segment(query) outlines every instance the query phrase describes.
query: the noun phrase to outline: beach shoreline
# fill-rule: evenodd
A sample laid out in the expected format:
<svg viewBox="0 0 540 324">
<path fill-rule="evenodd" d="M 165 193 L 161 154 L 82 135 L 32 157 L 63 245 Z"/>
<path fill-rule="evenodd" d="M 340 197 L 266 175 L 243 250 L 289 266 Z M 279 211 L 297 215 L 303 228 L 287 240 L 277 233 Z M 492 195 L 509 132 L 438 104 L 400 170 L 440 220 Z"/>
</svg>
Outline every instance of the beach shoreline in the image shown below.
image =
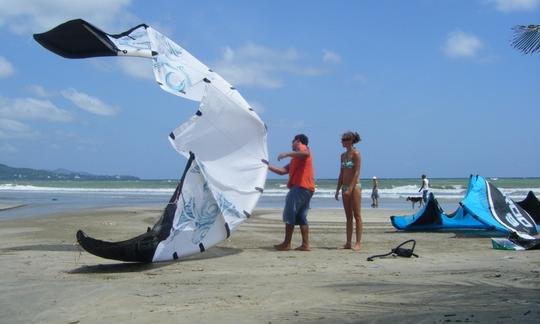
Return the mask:
<svg viewBox="0 0 540 324">
<path fill-rule="evenodd" d="M 362 251 L 358 253 L 341 249 L 345 235 L 343 209 L 312 209 L 309 216 L 312 252 L 287 251 L 278 253 L 271 247 L 283 239 L 281 208 L 257 208 L 251 217 L 228 239 L 203 253 L 175 262 L 148 264 L 132 264 L 99 258 L 80 250 L 76 244 L 75 233 L 79 228 L 98 239 L 118 241 L 143 233 L 148 226 L 152 226 L 161 214 L 163 208 L 153 205 L 87 209 L 49 216 L 0 221 L 0 256 L 3 272 L 0 282 L 0 312 L 5 323 L 22 323 L 45 322 L 49 323 L 176 322 L 264 323 L 297 322 L 393 322 L 430 323 L 445 322 L 536 323 L 540 318 L 538 297 L 540 290 L 540 251 L 515 252 L 492 249 L 489 236 L 469 232 L 415 233 L 395 231 L 388 220 L 392 214 L 412 214 L 410 209 L 363 209 L 364 231 Z M 385 253 L 407 239 L 416 239 L 419 258 L 389 257 L 366 262 L 368 256 Z M 294 247 L 300 244 L 300 235 L 297 229 L 293 238 Z"/>
</svg>

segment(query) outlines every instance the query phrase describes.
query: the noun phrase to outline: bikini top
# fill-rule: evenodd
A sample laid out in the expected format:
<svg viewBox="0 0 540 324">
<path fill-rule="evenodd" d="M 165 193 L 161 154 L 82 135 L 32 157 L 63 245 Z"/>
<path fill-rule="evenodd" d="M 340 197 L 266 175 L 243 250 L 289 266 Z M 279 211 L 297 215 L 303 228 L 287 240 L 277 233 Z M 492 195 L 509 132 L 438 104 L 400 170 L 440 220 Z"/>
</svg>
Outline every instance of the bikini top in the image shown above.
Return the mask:
<svg viewBox="0 0 540 324">
<path fill-rule="evenodd" d="M 353 169 L 355 165 L 353 160 L 346 160 L 341 163 L 343 169 L 344 168 Z"/>
</svg>

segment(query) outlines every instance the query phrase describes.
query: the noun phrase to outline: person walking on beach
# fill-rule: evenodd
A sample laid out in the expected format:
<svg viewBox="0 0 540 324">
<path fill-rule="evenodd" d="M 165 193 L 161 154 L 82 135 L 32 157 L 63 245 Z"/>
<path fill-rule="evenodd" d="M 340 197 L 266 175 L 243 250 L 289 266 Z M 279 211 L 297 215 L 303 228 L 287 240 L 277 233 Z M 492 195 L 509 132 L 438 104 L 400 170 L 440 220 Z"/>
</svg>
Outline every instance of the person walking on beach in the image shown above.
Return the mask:
<svg viewBox="0 0 540 324">
<path fill-rule="evenodd" d="M 424 174 L 423 173 L 421 177 L 422 181 L 422 184 L 419 190 L 419 192 L 422 192 L 422 199 L 425 205 L 427 203 L 429 190 L 429 181 L 426 175 Z"/>
<path fill-rule="evenodd" d="M 378 201 L 379 197 L 378 188 L 379 188 L 378 181 L 376 176 L 373 177 L 372 191 L 371 196 L 372 202 L 371 207 L 374 208 L 378 208 Z"/>
<path fill-rule="evenodd" d="M 360 175 L 361 161 L 360 152 L 353 146 L 361 140 L 359 134 L 355 132 L 349 131 L 343 134 L 341 140 L 342 146 L 347 150 L 340 156 L 340 171 L 334 199 L 339 200 L 339 191 L 341 190 L 342 194 L 343 204 L 346 216 L 346 242 L 343 248 L 359 251 L 361 247 L 361 239 L 363 227 L 361 216 L 361 194 Z M 356 224 L 356 242 L 352 246 L 353 218 Z"/>
<path fill-rule="evenodd" d="M 290 250 L 292 237 L 295 225 L 299 225 L 302 237 L 302 244 L 295 250 L 306 251 L 310 251 L 309 236 L 309 228 L 307 218 L 311 199 L 315 190 L 314 174 L 313 169 L 312 155 L 308 145 L 308 137 L 303 134 L 297 134 L 292 141 L 292 151 L 280 153 L 277 158 L 279 161 L 290 156 L 291 162 L 283 167 L 279 167 L 269 164 L 268 161 L 264 161 L 268 166 L 269 170 L 279 175 L 289 174 L 287 187 L 289 188 L 283 212 L 283 220 L 285 224 L 285 237 L 283 242 L 273 247 L 280 251 L 285 251 Z"/>
</svg>

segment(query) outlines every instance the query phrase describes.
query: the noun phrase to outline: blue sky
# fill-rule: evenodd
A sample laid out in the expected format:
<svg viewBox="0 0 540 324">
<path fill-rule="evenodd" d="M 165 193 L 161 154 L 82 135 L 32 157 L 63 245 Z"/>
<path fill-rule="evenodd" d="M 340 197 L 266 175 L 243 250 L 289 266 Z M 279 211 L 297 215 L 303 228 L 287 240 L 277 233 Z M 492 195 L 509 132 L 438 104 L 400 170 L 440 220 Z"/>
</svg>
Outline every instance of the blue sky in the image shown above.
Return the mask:
<svg viewBox="0 0 540 324">
<path fill-rule="evenodd" d="M 340 136 L 346 129 L 361 133 L 362 177 L 417 177 L 424 172 L 433 177 L 466 177 L 470 174 L 489 176 L 540 176 L 540 55 L 524 55 L 511 47 L 512 27 L 517 24 L 540 24 L 540 0 L 288 1 L 145 1 L 123 0 L 63 1 L 0 1 L 0 163 L 21 167 L 50 169 L 63 168 L 100 174 L 128 174 L 146 178 L 175 178 L 181 175 L 186 160 L 174 151 L 167 140 L 168 133 L 197 111 L 197 103 L 165 93 L 154 83 L 150 61 L 144 59 L 110 58 L 68 60 L 48 52 L 33 40 L 32 33 L 45 31 L 69 19 L 82 18 L 110 33 L 117 33 L 144 22 L 168 36 L 234 84 L 259 113 L 269 128 L 268 143 L 272 163 L 283 165 L 275 160 L 279 153 L 290 148 L 290 140 L 297 133 L 307 133 L 314 156 L 316 176 L 320 178 L 336 178 L 339 172 Z"/>
</svg>

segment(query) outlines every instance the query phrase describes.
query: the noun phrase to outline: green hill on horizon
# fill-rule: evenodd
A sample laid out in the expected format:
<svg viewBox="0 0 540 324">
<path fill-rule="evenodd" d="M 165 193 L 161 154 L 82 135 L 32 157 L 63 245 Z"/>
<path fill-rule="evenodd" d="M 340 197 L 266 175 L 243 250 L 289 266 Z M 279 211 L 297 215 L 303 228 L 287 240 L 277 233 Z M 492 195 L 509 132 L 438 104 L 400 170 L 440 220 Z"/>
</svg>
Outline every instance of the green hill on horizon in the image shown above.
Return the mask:
<svg viewBox="0 0 540 324">
<path fill-rule="evenodd" d="M 20 168 L 12 167 L 0 163 L 0 180 L 140 180 L 138 177 L 126 175 L 96 175 L 85 172 L 80 172 L 63 169 L 51 170 L 44 170 L 28 168 Z"/>
</svg>

